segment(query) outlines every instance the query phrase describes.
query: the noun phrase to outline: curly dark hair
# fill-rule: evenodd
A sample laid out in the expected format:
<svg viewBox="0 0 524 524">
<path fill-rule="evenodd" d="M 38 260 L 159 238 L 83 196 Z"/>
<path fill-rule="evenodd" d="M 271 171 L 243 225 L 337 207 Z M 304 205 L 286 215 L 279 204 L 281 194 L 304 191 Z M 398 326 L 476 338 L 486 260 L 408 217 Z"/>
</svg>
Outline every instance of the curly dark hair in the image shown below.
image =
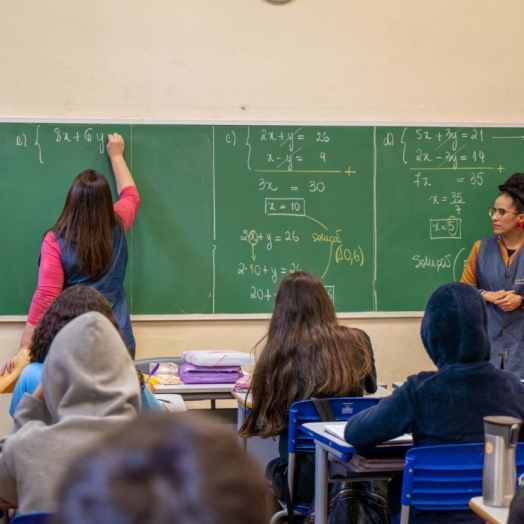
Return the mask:
<svg viewBox="0 0 524 524">
<path fill-rule="evenodd" d="M 44 362 L 52 342 L 59 331 L 70 321 L 80 315 L 92 311 L 99 312 L 108 318 L 120 333 L 118 323 L 108 302 L 104 296 L 94 288 L 82 285 L 77 285 L 65 289 L 49 306 L 36 327 L 34 332 L 30 349 L 30 362 Z"/>
<path fill-rule="evenodd" d="M 512 200 L 517 213 L 524 213 L 524 173 L 515 173 L 507 179 L 503 185 L 499 186 L 499 190 L 508 195 Z"/>
</svg>

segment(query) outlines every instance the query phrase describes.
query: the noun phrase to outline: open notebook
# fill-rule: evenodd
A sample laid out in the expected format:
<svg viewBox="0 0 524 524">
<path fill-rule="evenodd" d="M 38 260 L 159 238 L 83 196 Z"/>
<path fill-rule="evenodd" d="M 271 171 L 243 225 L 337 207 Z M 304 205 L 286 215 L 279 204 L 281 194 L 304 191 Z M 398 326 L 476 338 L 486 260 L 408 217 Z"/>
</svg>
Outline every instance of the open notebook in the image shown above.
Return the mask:
<svg viewBox="0 0 524 524">
<path fill-rule="evenodd" d="M 345 424 L 325 424 L 324 428 L 326 432 L 331 434 L 344 441 L 344 434 Z M 409 434 L 403 434 L 403 435 L 387 441 L 383 444 L 399 443 L 397 444 L 408 443 L 412 443 L 412 436 Z"/>
</svg>

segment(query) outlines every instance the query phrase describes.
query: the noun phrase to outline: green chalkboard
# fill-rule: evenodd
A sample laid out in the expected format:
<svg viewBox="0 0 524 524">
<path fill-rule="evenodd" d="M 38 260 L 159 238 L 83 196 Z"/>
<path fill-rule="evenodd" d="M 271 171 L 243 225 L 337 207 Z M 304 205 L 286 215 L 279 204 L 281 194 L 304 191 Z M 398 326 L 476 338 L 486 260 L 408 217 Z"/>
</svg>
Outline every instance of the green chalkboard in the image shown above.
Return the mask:
<svg viewBox="0 0 524 524">
<path fill-rule="evenodd" d="M 107 132 L 120 132 L 126 140 L 126 157 L 140 190 L 142 205 L 128 236 L 130 256 L 126 284 L 132 314 L 194 314 L 271 312 L 278 282 L 289 272 L 306 268 L 320 275 L 339 312 L 422 311 L 430 293 L 441 283 L 459 279 L 467 256 L 475 239 L 492 234 L 487 209 L 498 195 L 497 186 L 514 172 L 524 170 L 520 160 L 524 147 L 524 130 L 519 128 L 363 126 L 193 125 L 4 123 L 0 125 L 0 207 L 2 215 L 0 263 L 0 315 L 26 315 L 37 281 L 39 252 L 43 233 L 57 220 L 72 178 L 85 168 L 95 168 L 113 179 L 105 148 Z"/>
</svg>

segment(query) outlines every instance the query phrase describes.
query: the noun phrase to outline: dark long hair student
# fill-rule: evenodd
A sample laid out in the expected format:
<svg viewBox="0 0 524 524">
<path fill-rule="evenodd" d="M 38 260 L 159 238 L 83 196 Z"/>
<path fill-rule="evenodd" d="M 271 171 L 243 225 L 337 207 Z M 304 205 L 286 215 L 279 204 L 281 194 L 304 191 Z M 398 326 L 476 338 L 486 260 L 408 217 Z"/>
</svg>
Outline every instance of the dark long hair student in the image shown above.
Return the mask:
<svg viewBox="0 0 524 524">
<path fill-rule="evenodd" d="M 56 524 L 144 524 L 148 523 L 163 524 L 266 524 L 268 520 L 267 490 L 259 466 L 246 455 L 230 432 L 205 418 L 187 414 L 143 414 L 116 432 L 107 436 L 71 466 L 66 473 L 60 490 Z"/>
<path fill-rule="evenodd" d="M 524 256 L 522 248 L 524 241 L 524 173 L 515 173 L 503 184 L 499 186 L 500 194 L 496 199 L 493 207 L 489 209 L 494 235 L 475 242 L 467 261 L 461 280 L 476 287 L 486 303 L 488 314 L 488 328 L 491 341 L 491 363 L 497 367 L 511 371 L 524 379 L 524 359 L 522 355 L 524 311 Z"/>
<path fill-rule="evenodd" d="M 134 221 L 140 202 L 138 191 L 124 158 L 124 139 L 116 133 L 108 135 L 107 150 L 112 166 L 120 199 L 113 205 L 110 186 L 103 175 L 91 169 L 82 172 L 74 180 L 68 192 L 63 210 L 56 223 L 45 234 L 40 255 L 38 284 L 32 300 L 27 321 L 20 344 L 21 349 L 29 347 L 35 327 L 49 305 L 63 289 L 76 284 L 83 284 L 93 287 L 102 293 L 110 304 L 117 319 L 127 347 L 134 358 L 135 345 L 123 283 L 128 259 L 126 232 Z M 3 366 L 0 375 L 6 370 L 11 371 L 14 363 L 12 359 Z"/>
<path fill-rule="evenodd" d="M 286 275 L 279 287 L 268 333 L 259 343 L 265 342 L 254 370 L 251 389 L 253 402 L 253 408 L 238 433 L 244 437 L 256 436 L 269 437 L 280 435 L 279 447 L 280 457 L 268 465 L 266 475 L 271 478 L 282 464 L 287 464 L 287 432 L 289 408 L 293 402 L 313 397 L 324 398 L 343 396 L 362 396 L 365 390 L 371 393 L 377 390 L 373 353 L 369 337 L 361 330 L 346 327 L 339 324 L 333 304 L 326 292 L 322 282 L 315 274 L 302 270 Z M 313 495 L 314 473 L 314 459 L 310 453 L 297 456 L 297 481 L 294 501 L 307 503 L 311 502 Z M 276 497 L 283 499 L 284 495 L 275 485 Z"/>
</svg>

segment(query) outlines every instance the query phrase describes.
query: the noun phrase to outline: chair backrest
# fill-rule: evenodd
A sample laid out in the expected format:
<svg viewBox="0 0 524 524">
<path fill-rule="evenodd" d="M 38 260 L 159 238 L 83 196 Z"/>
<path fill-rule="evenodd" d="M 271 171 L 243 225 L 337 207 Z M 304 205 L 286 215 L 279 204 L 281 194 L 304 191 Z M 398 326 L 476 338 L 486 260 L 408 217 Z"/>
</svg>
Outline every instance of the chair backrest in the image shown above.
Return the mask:
<svg viewBox="0 0 524 524">
<path fill-rule="evenodd" d="M 468 510 L 470 498 L 482 495 L 482 481 L 485 443 L 474 443 L 472 444 L 456 444 L 411 448 L 406 455 L 401 499 L 404 506 L 413 506 L 423 510 Z M 516 450 L 516 457 L 517 477 L 524 472 L 524 443 L 518 442 Z"/>
<path fill-rule="evenodd" d="M 11 519 L 10 522 L 12 524 L 50 524 L 54 513 L 49 511 L 42 511 L 38 512 L 33 512 L 21 514 L 18 514 Z"/>
<path fill-rule="evenodd" d="M 310 399 L 294 402 L 290 407 L 289 416 L 288 439 L 288 453 L 295 453 L 298 451 L 304 451 L 315 452 L 315 446 L 312 437 L 304 433 L 302 429 L 302 424 L 310 422 L 317 422 L 321 420 L 313 401 Z M 337 422 L 347 420 L 353 415 L 378 403 L 380 399 L 375 397 L 337 397 L 328 399 Z"/>
<path fill-rule="evenodd" d="M 178 365 L 182 365 L 183 361 L 180 357 L 171 357 L 154 357 L 135 360 L 134 363 L 141 373 L 149 374 L 150 365 L 151 362 L 172 362 Z"/>
</svg>

